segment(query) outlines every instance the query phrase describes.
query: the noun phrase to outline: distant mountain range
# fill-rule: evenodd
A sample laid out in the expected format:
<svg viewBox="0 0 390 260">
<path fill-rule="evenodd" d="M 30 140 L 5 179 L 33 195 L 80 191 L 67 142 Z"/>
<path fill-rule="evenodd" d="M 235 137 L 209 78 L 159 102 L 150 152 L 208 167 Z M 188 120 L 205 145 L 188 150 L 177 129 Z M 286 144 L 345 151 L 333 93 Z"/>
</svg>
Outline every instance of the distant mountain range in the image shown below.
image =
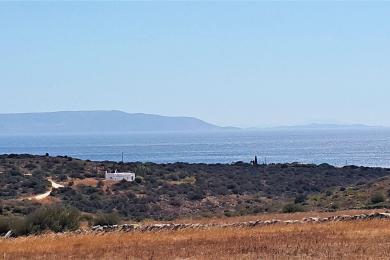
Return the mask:
<svg viewBox="0 0 390 260">
<path fill-rule="evenodd" d="M 228 127 L 220 127 L 192 117 L 173 117 L 139 113 L 131 114 L 120 111 L 75 111 L 71 112 L 60 112 L 30 113 L 0 114 L 0 134 L 65 134 L 110 133 L 147 132 L 190 131 L 198 132 L 201 131 L 214 131 L 236 129 Z"/>
<path fill-rule="evenodd" d="M 242 129 L 233 127 L 221 127 L 201 120 L 193 117 L 176 117 L 137 113 L 129 113 L 113 110 L 115 111 L 68 111 L 60 112 L 26 113 L 0 114 L 0 134 L 5 135 L 13 134 L 18 135 L 57 134 L 104 134 L 142 132 L 197 132 L 235 130 Z M 286 126 L 269 127 L 247 128 L 242 130 L 260 131 L 285 130 L 319 130 L 342 129 L 355 129 L 380 128 L 377 126 L 370 126 L 359 124 L 344 125 L 340 124 L 310 124 L 306 125 Z"/>
</svg>

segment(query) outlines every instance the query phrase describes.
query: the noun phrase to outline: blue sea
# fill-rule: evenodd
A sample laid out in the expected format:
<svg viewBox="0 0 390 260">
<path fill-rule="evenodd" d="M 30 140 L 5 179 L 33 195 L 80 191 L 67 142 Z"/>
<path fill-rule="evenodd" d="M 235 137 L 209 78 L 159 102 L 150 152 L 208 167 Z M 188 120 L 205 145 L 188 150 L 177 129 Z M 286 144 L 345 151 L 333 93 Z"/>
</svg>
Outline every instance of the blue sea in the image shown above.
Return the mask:
<svg viewBox="0 0 390 260">
<path fill-rule="evenodd" d="M 256 154 L 260 162 L 275 163 L 295 162 L 306 163 L 327 163 L 338 166 L 351 165 L 390 167 L 390 130 L 383 128 L 368 128 L 359 130 L 344 129 L 321 130 L 317 129 L 301 130 L 276 130 L 219 132 L 205 133 L 143 133 L 108 135 L 77 135 L 25 136 L 0 136 L 0 154 L 19 153 L 61 155 L 65 155 L 83 159 L 121 161 L 123 152 L 125 162 L 136 161 L 161 163 L 174 162 L 209 163 L 231 163 L 237 161 L 251 161 Z"/>
</svg>

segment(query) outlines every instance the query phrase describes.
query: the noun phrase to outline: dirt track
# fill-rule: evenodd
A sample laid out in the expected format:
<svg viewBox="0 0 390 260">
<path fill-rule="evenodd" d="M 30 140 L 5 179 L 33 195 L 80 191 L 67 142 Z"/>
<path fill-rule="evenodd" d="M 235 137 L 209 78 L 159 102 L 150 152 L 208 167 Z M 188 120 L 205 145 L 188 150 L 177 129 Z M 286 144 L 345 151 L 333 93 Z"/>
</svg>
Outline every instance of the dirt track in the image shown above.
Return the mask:
<svg viewBox="0 0 390 260">
<path fill-rule="evenodd" d="M 42 200 L 49 196 L 50 196 L 51 193 L 53 189 L 57 189 L 65 186 L 62 185 L 57 183 L 56 184 L 53 180 L 49 179 L 48 178 L 49 182 L 50 180 L 51 186 L 50 190 L 42 194 L 40 194 L 33 196 L 27 199 L 33 200 L 32 199 L 38 200 Z"/>
</svg>

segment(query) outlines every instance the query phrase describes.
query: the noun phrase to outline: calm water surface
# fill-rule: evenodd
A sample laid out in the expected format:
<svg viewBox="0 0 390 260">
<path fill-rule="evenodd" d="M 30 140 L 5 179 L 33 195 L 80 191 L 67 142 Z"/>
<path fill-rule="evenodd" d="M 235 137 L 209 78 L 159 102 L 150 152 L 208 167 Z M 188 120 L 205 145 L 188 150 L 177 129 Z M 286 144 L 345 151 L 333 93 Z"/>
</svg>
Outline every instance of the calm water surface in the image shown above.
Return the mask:
<svg viewBox="0 0 390 260">
<path fill-rule="evenodd" d="M 83 159 L 120 161 L 122 151 L 126 161 L 177 162 L 229 163 L 240 160 L 247 161 L 251 160 L 254 155 L 258 155 L 259 161 L 267 160 L 268 163 L 277 162 L 328 163 L 335 165 L 353 164 L 357 165 L 390 167 L 390 129 L 363 129 L 361 130 L 279 130 L 247 131 L 212 133 L 160 133 L 113 135 L 33 136 L 0 136 L 0 154 L 9 153 L 49 154 L 54 155 L 66 155 Z"/>
</svg>

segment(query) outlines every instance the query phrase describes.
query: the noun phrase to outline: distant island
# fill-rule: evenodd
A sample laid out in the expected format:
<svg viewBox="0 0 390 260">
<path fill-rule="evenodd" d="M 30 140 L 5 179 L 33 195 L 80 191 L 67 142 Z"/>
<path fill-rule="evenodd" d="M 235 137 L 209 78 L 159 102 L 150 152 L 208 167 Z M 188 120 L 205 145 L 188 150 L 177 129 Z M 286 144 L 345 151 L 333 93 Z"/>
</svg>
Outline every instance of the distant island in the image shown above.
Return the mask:
<svg viewBox="0 0 390 260">
<path fill-rule="evenodd" d="M 99 110 L 95 111 L 68 111 L 52 112 L 30 113 L 20 113 L 0 114 L 0 135 L 32 135 L 45 134 L 49 135 L 54 134 L 121 134 L 141 132 L 211 132 L 231 130 L 263 131 L 292 130 L 320 130 L 361 129 L 384 128 L 379 126 L 372 126 L 360 124 L 315 124 L 265 127 L 237 128 L 239 127 L 223 127 L 209 123 L 197 118 L 192 117 L 174 116 L 168 116 L 140 113 L 128 113 L 116 110 Z"/>
<path fill-rule="evenodd" d="M 55 112 L 33 113 L 0 114 L 0 134 L 65 134 L 116 133 L 145 132 L 162 132 L 177 131 L 192 132 L 230 130 L 237 128 L 229 127 L 222 127 L 208 123 L 199 119 L 191 117 L 176 117 L 137 113 L 132 114 L 113 110 L 115 111 L 73 111 Z"/>
<path fill-rule="evenodd" d="M 361 124 L 330 124 L 314 123 L 310 123 L 312 124 L 296 125 L 286 125 L 267 127 L 255 127 L 247 128 L 247 130 L 301 130 L 341 130 L 345 129 L 347 130 L 368 129 L 382 129 L 387 127 L 381 126 L 376 126 Z"/>
</svg>

